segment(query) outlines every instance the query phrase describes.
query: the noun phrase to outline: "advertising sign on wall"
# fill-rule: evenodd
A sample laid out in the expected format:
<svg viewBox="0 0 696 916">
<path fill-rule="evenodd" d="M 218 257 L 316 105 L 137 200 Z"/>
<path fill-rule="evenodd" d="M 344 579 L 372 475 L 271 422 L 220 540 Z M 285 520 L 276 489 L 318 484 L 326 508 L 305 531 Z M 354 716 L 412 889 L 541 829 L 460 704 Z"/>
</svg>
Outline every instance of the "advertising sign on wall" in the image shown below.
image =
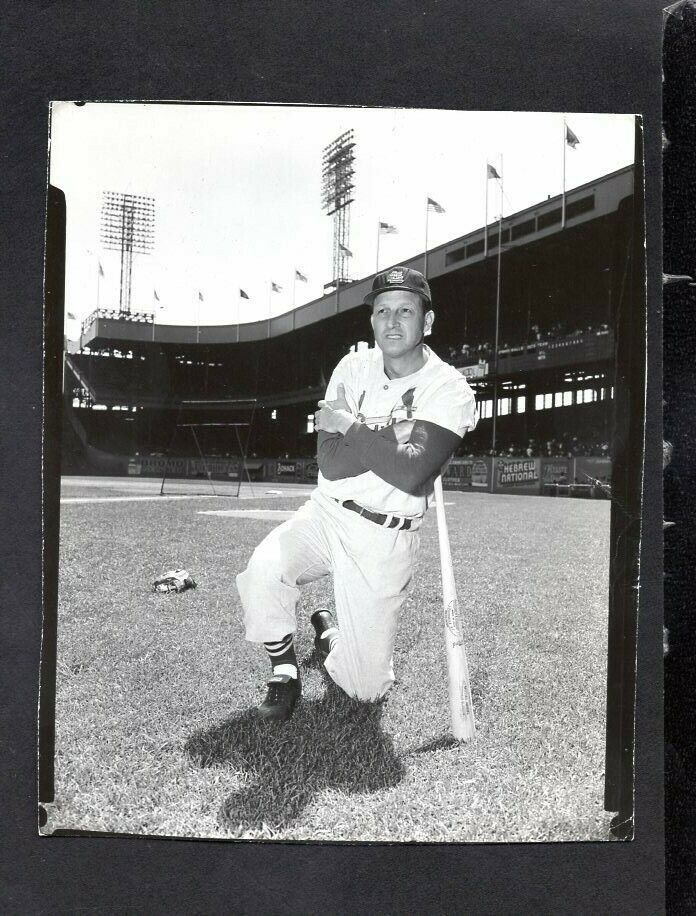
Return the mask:
<svg viewBox="0 0 696 916">
<path fill-rule="evenodd" d="M 189 459 L 180 457 L 173 457 L 168 460 L 164 455 L 153 455 L 149 456 L 141 456 L 134 459 L 141 465 L 141 473 L 145 475 L 162 476 L 167 467 L 167 477 L 184 477 L 189 476 Z"/>
<path fill-rule="evenodd" d="M 212 477 L 221 478 L 228 476 L 231 469 L 235 472 L 235 477 L 238 469 L 238 462 L 222 458 L 207 458 L 204 460 L 199 458 L 189 459 L 188 475 L 197 477 L 209 475 Z"/>
<path fill-rule="evenodd" d="M 578 457 L 574 459 L 574 482 L 581 483 L 588 483 L 588 477 L 607 483 L 611 482 L 611 460 L 608 458 L 596 457 Z"/>
<path fill-rule="evenodd" d="M 473 488 L 481 490 L 488 489 L 490 480 L 490 458 L 472 458 L 454 458 L 448 465 L 443 476 L 443 488 L 453 490 L 469 490 Z"/>
<path fill-rule="evenodd" d="M 535 493 L 540 493 L 540 458 L 512 458 L 500 457 L 494 459 L 495 467 L 495 480 L 494 487 L 496 492 Z"/>
<path fill-rule="evenodd" d="M 464 377 L 468 379 L 473 379 L 484 378 L 488 373 L 488 362 L 479 362 L 478 364 L 462 367 L 459 370 Z"/>
<path fill-rule="evenodd" d="M 490 478 L 491 458 L 473 459 L 472 469 L 471 484 L 473 488 L 485 489 L 489 489 Z"/>
<path fill-rule="evenodd" d="M 301 475 L 303 480 L 316 481 L 318 477 L 318 471 L 319 471 L 317 462 L 313 459 L 307 459 L 302 462 L 302 470 Z"/>
<path fill-rule="evenodd" d="M 468 489 L 471 485 L 471 475 L 473 463 L 473 459 L 455 458 L 450 461 L 443 475 L 443 487 L 447 489 Z"/>
<path fill-rule="evenodd" d="M 566 458 L 541 458 L 541 475 L 543 484 L 567 484 L 569 481 L 570 467 L 570 460 Z"/>
</svg>

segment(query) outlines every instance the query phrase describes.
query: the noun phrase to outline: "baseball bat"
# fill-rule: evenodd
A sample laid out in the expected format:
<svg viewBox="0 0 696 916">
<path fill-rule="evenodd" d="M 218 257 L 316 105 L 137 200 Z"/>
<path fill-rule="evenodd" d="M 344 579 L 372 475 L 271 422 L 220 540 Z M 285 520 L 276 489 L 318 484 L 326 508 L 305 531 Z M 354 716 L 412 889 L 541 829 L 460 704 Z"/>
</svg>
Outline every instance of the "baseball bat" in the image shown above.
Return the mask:
<svg viewBox="0 0 696 916">
<path fill-rule="evenodd" d="M 475 724 L 468 666 L 453 570 L 449 538 L 445 511 L 441 476 L 437 475 L 434 485 L 440 554 L 444 611 L 446 657 L 447 661 L 449 698 L 453 738 L 459 740 L 475 740 Z"/>
</svg>

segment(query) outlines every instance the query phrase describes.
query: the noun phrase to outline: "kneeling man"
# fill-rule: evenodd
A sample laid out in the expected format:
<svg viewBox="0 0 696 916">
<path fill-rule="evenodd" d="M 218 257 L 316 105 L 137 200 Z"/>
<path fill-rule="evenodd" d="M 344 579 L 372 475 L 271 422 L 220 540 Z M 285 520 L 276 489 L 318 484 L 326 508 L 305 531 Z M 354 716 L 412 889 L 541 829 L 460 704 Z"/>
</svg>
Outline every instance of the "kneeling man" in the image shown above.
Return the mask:
<svg viewBox="0 0 696 916">
<path fill-rule="evenodd" d="M 383 697 L 394 681 L 392 658 L 399 614 L 416 562 L 421 521 L 432 497 L 434 479 L 455 451 L 465 433 L 476 425 L 474 394 L 463 376 L 423 343 L 434 322 L 430 288 L 422 273 L 400 266 L 376 276 L 367 298 L 376 347 L 348 354 L 337 365 L 316 415 L 319 473 L 317 489 L 293 517 L 272 531 L 256 548 L 245 571 L 236 580 L 244 611 L 247 640 L 264 644 L 273 668 L 266 698 L 259 708 L 259 716 L 271 720 L 289 720 L 302 690 L 293 642 L 300 585 L 333 573 L 336 616 L 323 609 L 312 614 L 316 648 L 331 678 L 350 696 L 367 701 Z"/>
</svg>

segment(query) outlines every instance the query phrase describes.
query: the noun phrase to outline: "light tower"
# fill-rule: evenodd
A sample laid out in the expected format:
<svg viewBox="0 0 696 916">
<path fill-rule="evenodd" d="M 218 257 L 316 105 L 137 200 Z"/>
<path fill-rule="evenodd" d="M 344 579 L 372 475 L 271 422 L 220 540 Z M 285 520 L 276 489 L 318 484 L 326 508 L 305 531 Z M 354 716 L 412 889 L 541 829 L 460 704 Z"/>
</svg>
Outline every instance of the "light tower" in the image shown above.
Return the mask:
<svg viewBox="0 0 696 916">
<path fill-rule="evenodd" d="M 154 246 L 155 211 L 154 206 L 154 198 L 139 195 L 111 192 L 104 192 L 101 213 L 101 242 L 106 249 L 121 250 L 120 294 L 119 309 L 121 315 L 130 315 L 132 266 L 134 253 L 149 254 Z"/>
<path fill-rule="evenodd" d="M 355 155 L 354 131 L 352 129 L 345 132 L 324 148 L 322 166 L 322 203 L 327 215 L 333 216 L 333 244 L 332 281 L 324 287 L 337 287 L 341 283 L 349 282 L 348 260 L 352 256 L 349 247 L 350 217 L 350 205 L 353 201 L 351 194 L 354 188 L 353 180 Z"/>
</svg>

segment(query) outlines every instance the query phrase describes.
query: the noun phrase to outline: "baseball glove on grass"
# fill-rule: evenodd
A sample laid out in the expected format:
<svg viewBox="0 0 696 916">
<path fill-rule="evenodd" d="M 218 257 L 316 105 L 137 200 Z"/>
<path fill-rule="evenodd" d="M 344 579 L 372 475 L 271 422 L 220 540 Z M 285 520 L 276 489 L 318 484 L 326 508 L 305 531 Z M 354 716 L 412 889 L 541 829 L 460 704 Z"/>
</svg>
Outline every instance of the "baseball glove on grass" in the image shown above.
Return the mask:
<svg viewBox="0 0 696 916">
<path fill-rule="evenodd" d="M 196 588 L 196 582 L 192 579 L 187 570 L 181 569 L 167 571 L 153 583 L 154 591 L 162 593 L 171 592 L 180 592 L 190 588 Z"/>
</svg>

